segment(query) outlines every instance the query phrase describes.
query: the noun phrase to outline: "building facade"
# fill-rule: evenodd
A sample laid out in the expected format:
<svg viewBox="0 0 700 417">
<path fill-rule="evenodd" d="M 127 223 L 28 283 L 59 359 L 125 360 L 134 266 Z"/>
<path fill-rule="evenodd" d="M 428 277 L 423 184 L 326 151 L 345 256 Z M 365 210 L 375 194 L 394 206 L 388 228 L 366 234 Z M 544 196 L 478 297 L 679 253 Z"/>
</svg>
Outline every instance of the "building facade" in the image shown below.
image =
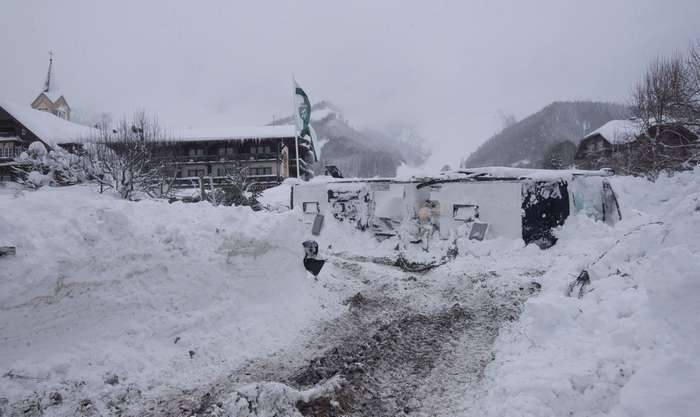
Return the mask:
<svg viewBox="0 0 700 417">
<path fill-rule="evenodd" d="M 174 132 L 163 139 L 156 152 L 157 156 L 155 160 L 167 166 L 178 187 L 188 187 L 201 178 L 206 182 L 214 185 L 225 184 L 230 177 L 242 174 L 254 188 L 263 189 L 280 184 L 285 178 L 296 177 L 307 179 L 314 175 L 309 166 L 314 162 L 313 145 L 310 140 L 296 137 L 295 127 L 290 125 L 238 127 L 215 129 L 185 129 Z M 296 152 L 297 143 L 299 148 L 299 159 Z M 299 163 L 299 173 L 297 176 L 297 159 Z"/>
</svg>

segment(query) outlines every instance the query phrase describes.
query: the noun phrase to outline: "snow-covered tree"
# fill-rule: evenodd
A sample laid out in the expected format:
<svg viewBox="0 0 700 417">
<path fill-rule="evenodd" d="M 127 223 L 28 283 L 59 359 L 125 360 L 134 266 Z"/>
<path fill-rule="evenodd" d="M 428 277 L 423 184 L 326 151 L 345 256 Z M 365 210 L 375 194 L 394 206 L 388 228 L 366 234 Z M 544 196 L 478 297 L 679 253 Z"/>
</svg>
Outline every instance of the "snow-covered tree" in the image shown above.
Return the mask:
<svg viewBox="0 0 700 417">
<path fill-rule="evenodd" d="M 72 154 L 59 147 L 50 151 L 46 147 L 42 142 L 36 141 L 31 143 L 26 152 L 23 152 L 16 160 L 17 166 L 14 168 L 17 175 L 16 181 L 30 188 L 38 188 L 47 185 L 57 186 L 66 185 L 72 185 L 82 182 L 86 179 L 86 175 L 83 162 L 80 156 Z"/>
<path fill-rule="evenodd" d="M 90 177 L 100 184 L 102 188 L 111 189 L 119 193 L 123 198 L 128 199 L 133 197 L 135 193 L 145 193 L 152 196 L 160 196 L 168 193 L 172 185 L 171 163 L 165 158 L 159 158 L 166 153 L 170 145 L 156 120 L 147 116 L 144 112 L 140 112 L 130 120 L 124 119 L 113 129 L 101 129 L 97 137 L 93 138 L 84 148 L 87 167 Z"/>
</svg>

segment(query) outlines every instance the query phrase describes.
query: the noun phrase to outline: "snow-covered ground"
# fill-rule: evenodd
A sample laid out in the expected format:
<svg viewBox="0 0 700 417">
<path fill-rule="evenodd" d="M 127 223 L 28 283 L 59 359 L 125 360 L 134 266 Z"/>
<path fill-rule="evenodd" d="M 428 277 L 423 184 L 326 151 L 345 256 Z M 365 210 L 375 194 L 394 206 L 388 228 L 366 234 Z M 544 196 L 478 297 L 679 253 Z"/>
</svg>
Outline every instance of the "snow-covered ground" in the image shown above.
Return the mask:
<svg viewBox="0 0 700 417">
<path fill-rule="evenodd" d="M 121 388 L 130 384 L 154 395 L 172 388 L 189 388 L 210 380 L 247 359 L 270 353 L 293 342 L 310 321 L 329 314 L 321 305 L 339 305 L 327 299 L 328 293 L 308 279 L 301 263 L 300 224 L 292 214 L 255 213 L 247 208 L 214 207 L 207 203 L 189 204 L 155 201 L 127 202 L 107 194 L 100 195 L 84 185 L 66 188 L 44 188 L 35 192 L 0 191 L 0 244 L 17 246 L 17 256 L 0 258 L 0 397 L 14 402 L 35 390 L 59 390 L 73 384 L 86 397 L 114 387 L 103 382 L 109 375 L 118 375 Z"/>
<path fill-rule="evenodd" d="M 260 376 L 287 383 L 280 388 L 290 402 L 329 389 L 329 384 L 292 390 L 282 368 L 296 366 L 335 346 L 345 346 L 351 358 L 353 339 L 363 340 L 362 330 L 378 350 L 387 333 L 399 338 L 388 345 L 391 351 L 427 346 L 439 355 L 413 365 L 422 367 L 415 377 L 404 373 L 399 357 L 374 363 L 391 376 L 372 380 L 397 401 L 407 395 L 401 410 L 416 415 L 523 416 L 694 416 L 700 405 L 700 261 L 700 169 L 651 183 L 643 179 L 613 177 L 624 219 L 613 228 L 580 215 L 567 220 L 556 246 L 544 251 L 516 240 L 463 241 L 457 259 L 426 274 L 407 274 L 394 267 L 367 262 L 367 255 L 389 255 L 391 248 L 328 218 L 318 242 L 329 261 L 316 282 L 302 267 L 300 242 L 311 237 L 308 227 L 291 212 L 253 212 L 249 209 L 154 201 L 126 202 L 83 186 L 22 191 L 0 187 L 0 245 L 17 245 L 17 256 L 0 258 L 0 411 L 39 408 L 47 415 L 73 415 L 91 407 L 104 415 L 124 412 L 114 399 L 136 396 L 127 415 L 135 414 L 140 404 L 208 386 L 216 380 L 224 410 L 234 392 L 256 391 L 262 385 L 229 386 L 242 368 L 265 367 Z M 463 314 L 469 325 L 448 328 L 450 337 L 436 345 L 438 326 L 412 344 L 410 326 L 435 317 L 445 326 L 444 311 Z M 565 295 L 567 287 L 584 268 L 592 278 L 581 299 Z M 263 195 L 264 204 L 282 209 L 286 198 L 283 186 Z M 356 311 L 344 300 L 360 291 L 367 307 Z M 516 290 L 539 282 L 541 290 L 527 298 Z M 61 405 L 52 405 L 52 391 L 62 393 Z"/>
<path fill-rule="evenodd" d="M 655 184 L 639 178 L 617 177 L 612 179 L 623 209 L 623 220 L 613 229 L 584 217 L 569 219 L 561 232 L 558 244 L 549 250 L 535 254 L 547 271 L 541 279 L 543 290 L 539 296 L 528 301 L 519 320 L 502 332 L 496 344 L 495 361 L 488 366 L 483 398 L 477 415 L 502 416 L 694 416 L 700 409 L 700 255 L 700 169 L 668 178 L 662 177 Z M 582 299 L 565 297 L 567 286 L 583 269 L 588 269 L 592 282 Z M 591 267 L 598 257 L 607 251 L 607 255 Z"/>
</svg>

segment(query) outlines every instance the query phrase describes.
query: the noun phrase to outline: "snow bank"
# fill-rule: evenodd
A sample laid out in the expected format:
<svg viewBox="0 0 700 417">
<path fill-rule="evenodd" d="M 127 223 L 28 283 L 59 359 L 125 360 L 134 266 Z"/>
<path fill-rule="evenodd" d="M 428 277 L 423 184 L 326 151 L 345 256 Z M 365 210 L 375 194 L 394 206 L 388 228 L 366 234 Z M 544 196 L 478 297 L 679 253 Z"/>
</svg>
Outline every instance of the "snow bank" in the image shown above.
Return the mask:
<svg viewBox="0 0 700 417">
<path fill-rule="evenodd" d="M 258 357 L 292 343 L 310 323 L 331 313 L 323 304 L 341 305 L 328 300 L 329 294 L 309 278 L 300 260 L 304 253 L 300 243 L 305 226 L 291 213 L 256 213 L 247 208 L 214 207 L 207 203 L 190 204 L 155 201 L 128 202 L 107 194 L 100 195 L 84 185 L 18 193 L 10 190 L 0 193 L 0 245 L 16 245 L 18 256 L 0 258 L 0 375 L 13 375 L 0 378 L 0 396 L 13 400 L 36 390 L 49 389 L 64 381 L 85 381 L 84 392 L 102 392 L 104 374 L 117 374 L 122 385 L 135 383 L 147 396 L 171 388 L 187 388 L 207 383 L 253 356 Z"/>
<path fill-rule="evenodd" d="M 541 281 L 543 288 L 541 295 L 527 302 L 520 320 L 502 332 L 497 341 L 495 361 L 487 367 L 483 397 L 474 415 L 505 416 L 693 416 L 700 407 L 700 316 L 697 309 L 700 296 L 700 168 L 652 183 L 636 178 L 614 177 L 612 181 L 623 209 L 623 221 L 612 228 L 583 216 L 571 217 L 561 231 L 557 245 L 542 254 L 550 265 Z M 584 267 L 591 274 L 591 284 L 582 300 L 565 296 L 566 287 Z M 596 259 L 607 250 L 607 255 L 593 265 Z"/>
</svg>

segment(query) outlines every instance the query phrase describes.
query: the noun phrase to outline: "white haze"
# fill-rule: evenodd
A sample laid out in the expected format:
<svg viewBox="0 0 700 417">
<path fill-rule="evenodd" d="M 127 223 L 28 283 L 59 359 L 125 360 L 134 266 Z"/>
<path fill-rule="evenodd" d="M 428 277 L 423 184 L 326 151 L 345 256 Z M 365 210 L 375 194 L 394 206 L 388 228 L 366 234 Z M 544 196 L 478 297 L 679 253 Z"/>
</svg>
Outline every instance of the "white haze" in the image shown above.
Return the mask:
<svg viewBox="0 0 700 417">
<path fill-rule="evenodd" d="M 700 2 L 696 0 L 662 1 L 460 1 L 413 2 L 403 1 L 189 1 L 3 0 L 1 8 L 4 22 L 0 26 L 0 95 L 5 99 L 28 104 L 38 92 L 44 79 L 49 49 L 55 51 L 56 76 L 73 108 L 122 115 L 142 108 L 158 116 L 163 125 L 176 127 L 264 124 L 276 116 L 290 113 L 292 75 L 304 86 L 313 100 L 328 99 L 340 106 L 354 125 L 375 127 L 400 122 L 415 126 L 431 143 L 436 168 L 445 163 L 453 164 L 499 129 L 501 114 L 515 114 L 519 119 L 556 100 L 584 100 L 627 101 L 632 85 L 652 57 L 685 48 L 691 40 L 699 37 Z"/>
</svg>

